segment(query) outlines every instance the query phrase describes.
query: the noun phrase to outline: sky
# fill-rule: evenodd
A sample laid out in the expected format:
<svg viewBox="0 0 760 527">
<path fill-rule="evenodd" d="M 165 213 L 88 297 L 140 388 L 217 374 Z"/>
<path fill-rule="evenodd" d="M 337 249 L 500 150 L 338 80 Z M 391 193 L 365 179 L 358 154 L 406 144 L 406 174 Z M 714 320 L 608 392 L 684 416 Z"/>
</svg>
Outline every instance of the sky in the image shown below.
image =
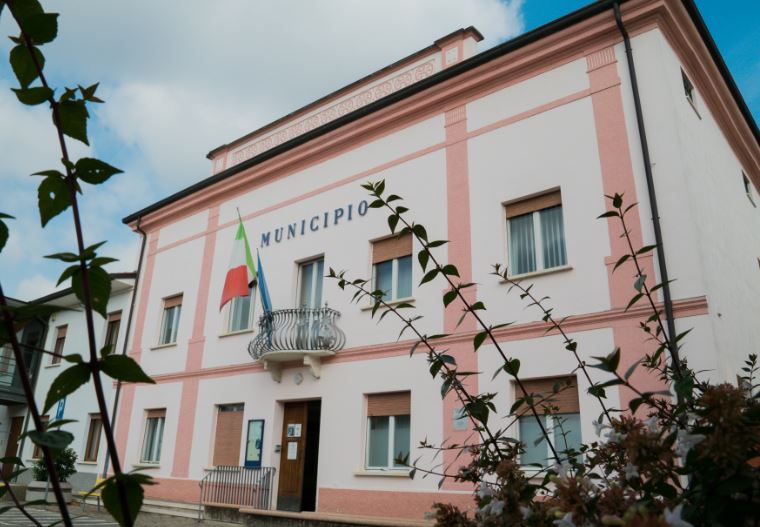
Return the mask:
<svg viewBox="0 0 760 527">
<path fill-rule="evenodd" d="M 58 39 L 43 48 L 47 61 L 45 72 L 53 86 L 101 83 L 97 95 L 107 103 L 93 108 L 89 126 L 90 147 L 69 140 L 72 157 L 97 157 L 125 171 L 102 186 L 86 188 L 82 204 L 86 244 L 107 240 L 103 253 L 121 260 L 107 268 L 112 271 L 135 270 L 140 238 L 120 222 L 123 217 L 212 174 L 205 153 L 426 46 L 457 28 L 475 25 L 486 38 L 479 45 L 479 52 L 584 6 L 589 0 L 386 0 L 382 2 L 347 0 L 227 0 L 220 2 L 185 0 L 181 2 L 77 0 L 43 2 L 48 10 L 60 12 Z M 60 215 L 42 229 L 36 207 L 36 188 L 40 180 L 27 174 L 57 167 L 60 155 L 46 105 L 31 108 L 21 105 L 10 90 L 17 83 L 5 58 L 0 64 L 0 211 L 17 216 L 9 225 L 12 235 L 0 256 L 0 279 L 6 294 L 26 301 L 54 291 L 63 266 L 42 256 L 75 249 L 70 210 Z M 700 10 L 756 120 L 760 117 L 760 23 L 760 3 L 755 0 L 696 0 Z M 7 13 L 0 15 L 0 35 L 16 34 Z M 0 56 L 7 57 L 12 43 L 0 38 Z"/>
</svg>

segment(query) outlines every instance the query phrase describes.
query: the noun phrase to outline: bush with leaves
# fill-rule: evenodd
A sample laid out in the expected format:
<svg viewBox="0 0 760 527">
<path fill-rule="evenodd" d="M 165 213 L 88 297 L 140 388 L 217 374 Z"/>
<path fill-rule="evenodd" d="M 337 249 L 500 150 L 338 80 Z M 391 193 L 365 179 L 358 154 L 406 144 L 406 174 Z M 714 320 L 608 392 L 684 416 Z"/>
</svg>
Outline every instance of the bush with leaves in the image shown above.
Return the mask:
<svg viewBox="0 0 760 527">
<path fill-rule="evenodd" d="M 77 473 L 76 467 L 77 457 L 76 452 L 70 448 L 66 448 L 57 455 L 54 462 L 55 468 L 59 481 L 63 482 L 67 482 L 69 477 Z M 35 481 L 47 481 L 48 477 L 48 472 L 46 464 L 43 459 L 38 459 L 32 467 L 33 476 Z"/>
<path fill-rule="evenodd" d="M 381 290 L 373 290 L 369 280 L 348 278 L 345 271 L 328 271 L 342 289 L 352 290 L 354 302 L 369 298 L 373 303 L 372 315 L 395 316 L 403 322 L 401 333 L 411 332 L 416 338 L 410 352 L 425 351 L 432 375 L 441 380 L 443 398 L 452 392 L 462 405 L 479 440 L 472 444 L 420 444 L 421 449 L 458 450 L 471 456 L 467 466 L 422 467 L 407 457 L 395 461 L 410 467 L 410 477 L 433 475 L 474 484 L 476 508 L 473 516 L 449 504 L 436 504 L 436 517 L 438 526 L 554 526 L 563 527 L 608 525 L 633 527 L 760 526 L 760 409 L 757 355 L 751 353 L 741 374 L 739 386 L 707 383 L 691 370 L 679 351 L 688 331 L 674 336 L 667 331 L 662 307 L 654 295 L 667 284 L 649 284 L 640 260 L 656 246 L 634 247 L 626 215 L 637 204 L 624 204 L 622 195 L 608 196 L 610 208 L 599 217 L 618 222 L 629 251 L 616 262 L 615 271 L 625 263 L 635 270 L 631 301 L 625 309 L 644 305 L 649 312 L 640 323 L 643 345 L 653 343 L 652 350 L 624 372 L 620 371 L 621 349 L 596 357 L 590 365 L 578 355 L 578 343 L 563 330 L 565 319 L 557 320 L 547 300 L 534 287 L 513 279 L 506 268 L 495 264 L 493 275 L 511 285 L 509 290 L 539 312 L 548 333 L 561 335 L 565 350 L 573 356 L 576 366 L 571 375 L 582 375 L 589 384 L 588 393 L 598 402 L 599 416 L 594 422 L 596 435 L 576 450 L 556 443 L 544 426 L 545 416 L 558 414 L 557 396 L 572 385 L 561 381 L 546 393 L 529 393 L 520 375 L 520 360 L 509 356 L 506 347 L 495 335 L 495 330 L 510 324 L 487 325 L 479 314 L 487 308 L 481 301 L 470 302 L 463 292 L 475 284 L 461 282 L 456 266 L 440 261 L 431 250 L 449 242 L 429 239 L 425 226 L 408 220 L 409 210 L 400 196 L 385 193 L 385 182 L 364 184 L 374 199 L 369 207 L 387 210 L 390 232 L 399 235 L 411 234 L 421 248 L 417 256 L 424 274 L 420 286 L 439 278 L 447 287 L 442 300 L 447 309 L 457 300 L 465 317 L 473 318 L 478 327 L 472 345 L 475 352 L 488 343 L 502 361 L 493 378 L 506 372 L 516 384 L 517 399 L 510 409 L 496 408 L 493 393 L 471 393 L 467 379 L 473 372 L 459 371 L 455 357 L 437 344 L 449 334 L 427 336 L 415 324 L 423 315 L 405 315 L 414 307 L 407 303 L 389 305 Z M 511 427 L 523 416 L 533 417 L 551 454 L 551 466 L 523 465 L 520 460 L 526 446 L 511 435 Z M 630 380 L 639 368 L 668 388 L 660 391 L 640 391 Z M 607 388 L 630 390 L 634 395 L 627 409 L 610 408 L 606 399 Z M 606 372 L 608 381 L 594 383 L 588 368 L 596 368 Z M 496 420 L 505 413 L 507 422 Z"/>
<path fill-rule="evenodd" d="M 62 357 L 69 365 L 52 383 L 42 408 L 36 404 L 30 374 L 23 357 L 22 345 L 16 335 L 31 318 L 48 316 L 57 309 L 50 306 L 32 304 L 15 307 L 9 306 L 0 284 L 0 346 L 9 345 L 13 351 L 19 377 L 31 418 L 31 426 L 26 435 L 42 452 L 42 463 L 50 477 L 51 487 L 61 514 L 61 522 L 68 527 L 73 524 L 59 483 L 65 479 L 55 463 L 54 454 L 63 450 L 75 439 L 71 433 L 63 429 L 71 420 L 59 420 L 46 423 L 41 418 L 56 402 L 91 382 L 101 419 L 104 437 L 113 475 L 98 485 L 105 507 L 122 526 L 132 526 L 143 502 L 143 487 L 153 483 L 149 476 L 135 472 L 127 473 L 122 470 L 107 406 L 102 374 L 120 382 L 153 382 L 132 358 L 118 354 L 109 346 L 99 349 L 95 337 L 95 315 L 106 318 L 112 280 L 104 267 L 116 260 L 100 254 L 105 242 L 86 244 L 80 212 L 79 198 L 89 187 L 103 184 L 122 171 L 101 160 L 87 157 L 76 160 L 70 157 L 67 142 L 73 140 L 89 144 L 87 129 L 90 105 L 104 103 L 96 94 L 98 83 L 59 89 L 50 86 L 45 73 L 45 57 L 40 47 L 54 42 L 58 32 L 58 14 L 45 12 L 38 0 L 0 0 L 0 16 L 11 17 L 19 33 L 9 37 L 14 44 L 9 55 L 10 64 L 19 84 L 13 91 L 20 103 L 30 106 L 45 106 L 49 109 L 60 152 L 61 166 L 41 170 L 31 175 L 41 178 L 38 190 L 38 208 L 43 228 L 65 211 L 71 210 L 76 247 L 73 251 L 53 254 L 46 257 L 62 262 L 65 266 L 57 285 L 67 282 L 84 308 L 87 347 L 85 355 L 71 354 Z M 5 479 L 0 495 L 7 494 L 13 502 L 34 525 L 41 525 L 26 509 Z M 0 211 L 0 252 L 6 244 L 9 233 L 7 221 L 14 217 Z M 22 467 L 12 473 L 11 478 L 24 471 L 20 457 L 5 457 L 0 461 Z M 47 350 L 32 348 L 36 353 L 52 353 Z"/>
</svg>

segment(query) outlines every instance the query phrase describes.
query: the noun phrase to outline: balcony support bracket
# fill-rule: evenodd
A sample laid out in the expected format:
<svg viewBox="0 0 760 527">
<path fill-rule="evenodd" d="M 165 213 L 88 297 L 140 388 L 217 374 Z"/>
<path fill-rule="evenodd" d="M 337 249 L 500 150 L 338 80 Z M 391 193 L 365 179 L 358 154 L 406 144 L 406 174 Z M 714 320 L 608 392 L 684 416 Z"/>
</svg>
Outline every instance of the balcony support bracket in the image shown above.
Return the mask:
<svg viewBox="0 0 760 527">
<path fill-rule="evenodd" d="M 282 368 L 281 364 L 264 359 L 263 362 L 264 369 L 269 372 L 274 382 L 280 383 L 282 375 Z"/>
<path fill-rule="evenodd" d="M 303 358 L 304 365 L 309 367 L 314 378 L 319 379 L 321 376 L 321 360 L 319 356 L 309 355 L 305 355 Z"/>
</svg>

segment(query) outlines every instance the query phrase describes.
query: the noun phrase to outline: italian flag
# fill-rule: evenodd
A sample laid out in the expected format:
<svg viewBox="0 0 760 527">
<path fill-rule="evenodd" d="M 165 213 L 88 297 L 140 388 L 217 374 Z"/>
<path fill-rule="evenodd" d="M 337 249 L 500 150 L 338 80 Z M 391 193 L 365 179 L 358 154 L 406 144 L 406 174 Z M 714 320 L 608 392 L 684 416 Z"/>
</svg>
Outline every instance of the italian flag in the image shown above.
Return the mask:
<svg viewBox="0 0 760 527">
<path fill-rule="evenodd" d="M 256 281 L 257 275 L 256 269 L 242 220 L 243 219 L 239 219 L 239 225 L 235 237 L 229 266 L 225 280 L 221 298 L 220 309 L 233 298 L 241 296 L 249 296 L 249 287 Z"/>
</svg>

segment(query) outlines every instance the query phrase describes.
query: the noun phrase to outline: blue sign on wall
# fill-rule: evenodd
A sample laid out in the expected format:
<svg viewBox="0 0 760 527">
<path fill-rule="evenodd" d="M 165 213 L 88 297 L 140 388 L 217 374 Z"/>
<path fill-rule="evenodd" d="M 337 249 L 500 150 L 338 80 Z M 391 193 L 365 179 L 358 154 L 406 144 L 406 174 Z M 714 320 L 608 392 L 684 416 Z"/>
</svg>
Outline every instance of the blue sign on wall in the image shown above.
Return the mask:
<svg viewBox="0 0 760 527">
<path fill-rule="evenodd" d="M 65 407 L 66 401 L 66 397 L 65 397 L 60 400 L 59 401 L 56 409 L 55 420 L 59 420 L 63 418 Z"/>
</svg>

